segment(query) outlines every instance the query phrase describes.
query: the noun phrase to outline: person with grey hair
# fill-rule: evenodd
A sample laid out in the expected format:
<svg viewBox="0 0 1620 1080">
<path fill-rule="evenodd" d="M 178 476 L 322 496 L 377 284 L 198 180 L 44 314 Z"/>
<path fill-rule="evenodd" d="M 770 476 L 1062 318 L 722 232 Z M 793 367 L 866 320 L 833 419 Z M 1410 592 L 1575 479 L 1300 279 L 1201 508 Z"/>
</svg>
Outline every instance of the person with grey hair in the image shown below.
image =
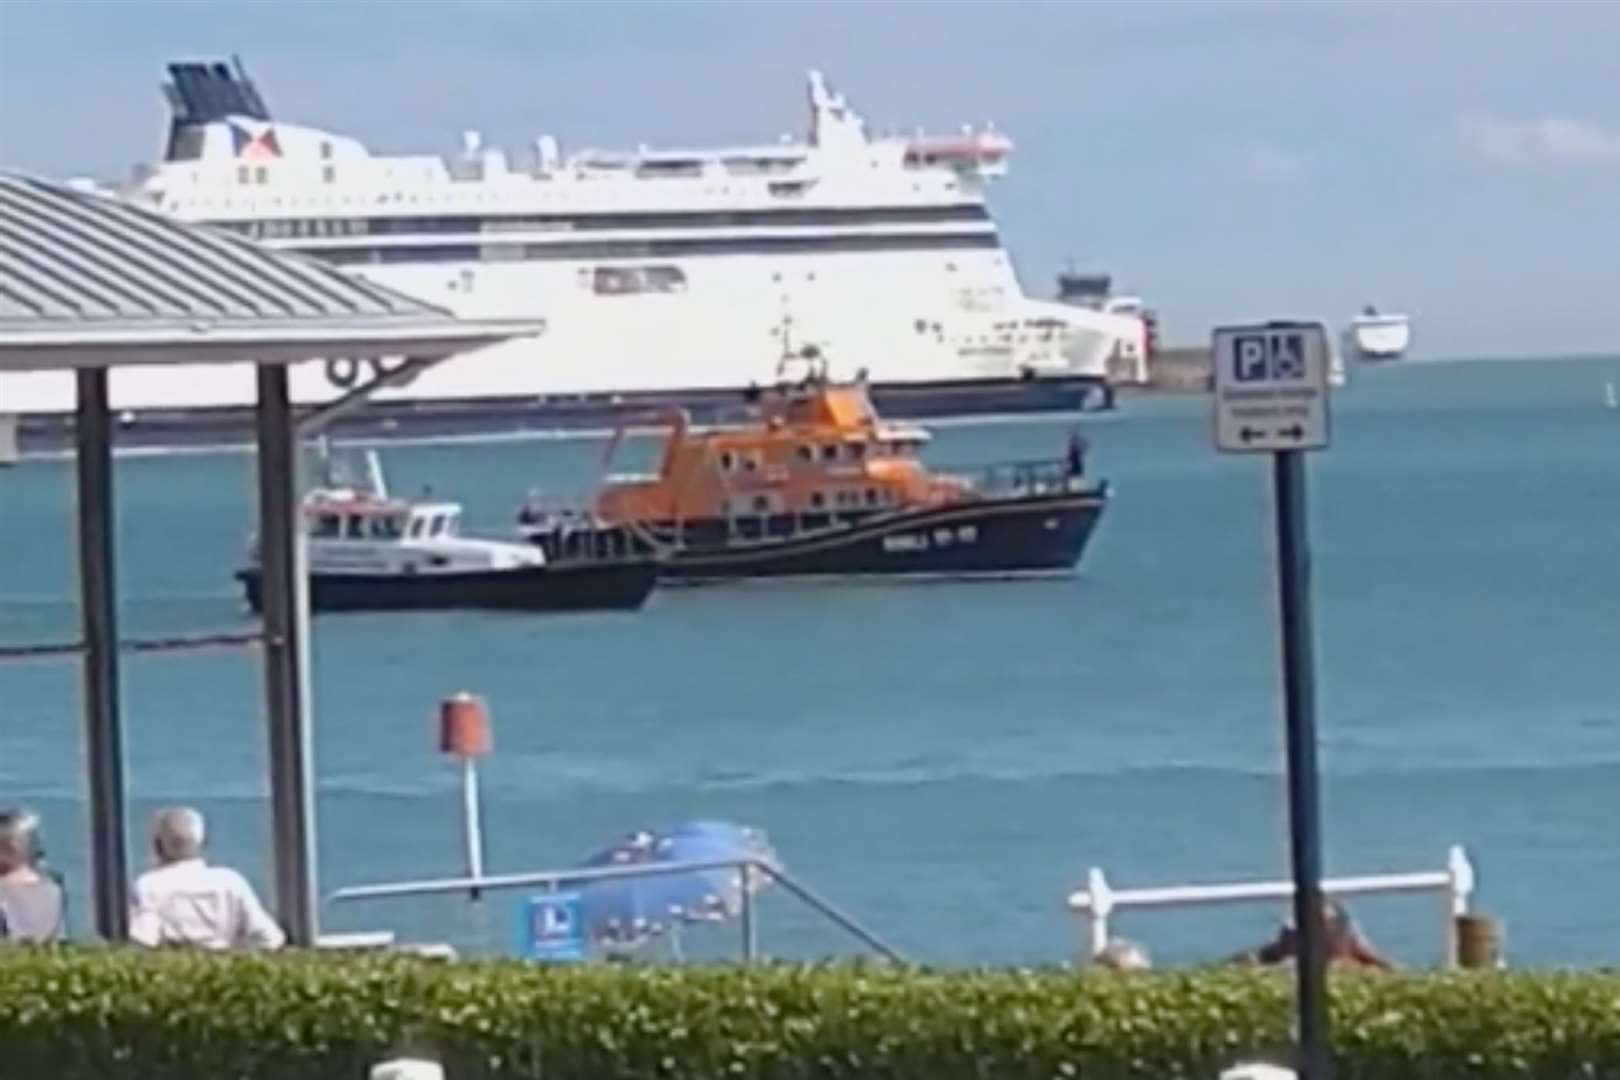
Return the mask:
<svg viewBox="0 0 1620 1080">
<path fill-rule="evenodd" d="M 187 945 L 214 950 L 237 948 L 277 949 L 285 943 L 285 935 L 261 904 L 250 884 L 236 870 L 208 864 L 202 857 L 207 832 L 202 814 L 189 807 L 170 807 L 157 813 L 153 827 L 153 850 L 158 866 L 137 878 L 129 935 L 133 941 L 146 946 Z"/>
<path fill-rule="evenodd" d="M 1094 965 L 1107 970 L 1122 971 L 1142 971 L 1151 969 L 1151 961 L 1146 949 L 1137 942 L 1121 938 L 1113 938 L 1094 955 L 1093 960 Z"/>
<path fill-rule="evenodd" d="M 0 810 L 0 942 L 56 942 L 65 938 L 66 910 L 65 892 L 60 880 L 41 867 L 40 821 L 37 815 L 24 809 Z"/>
</svg>

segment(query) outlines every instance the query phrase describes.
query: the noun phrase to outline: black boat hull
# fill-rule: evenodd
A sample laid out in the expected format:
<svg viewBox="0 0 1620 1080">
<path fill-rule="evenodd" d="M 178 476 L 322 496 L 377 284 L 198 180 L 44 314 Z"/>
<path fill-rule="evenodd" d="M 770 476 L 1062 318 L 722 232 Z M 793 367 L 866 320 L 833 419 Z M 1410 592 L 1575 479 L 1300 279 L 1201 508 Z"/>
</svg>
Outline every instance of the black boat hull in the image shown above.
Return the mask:
<svg viewBox="0 0 1620 1080">
<path fill-rule="evenodd" d="M 701 522 L 685 525 L 686 545 L 665 553 L 659 571 L 662 582 L 695 583 L 760 578 L 849 577 L 1006 577 L 1073 573 L 1107 502 L 1106 490 L 1091 489 L 871 514 L 850 523 L 774 536 L 771 521 L 764 521 L 758 538 L 722 538 Z M 646 545 L 610 531 L 587 539 L 598 550 L 650 550 Z M 554 536 L 531 537 L 550 553 Z"/>
<path fill-rule="evenodd" d="M 487 571 L 389 576 L 317 573 L 310 576 L 310 607 L 315 612 L 477 609 L 534 612 L 570 612 L 594 610 L 636 610 L 643 605 L 657 580 L 657 564 L 648 558 Z M 262 577 L 256 569 L 244 569 L 236 575 L 254 612 L 262 611 Z"/>
</svg>

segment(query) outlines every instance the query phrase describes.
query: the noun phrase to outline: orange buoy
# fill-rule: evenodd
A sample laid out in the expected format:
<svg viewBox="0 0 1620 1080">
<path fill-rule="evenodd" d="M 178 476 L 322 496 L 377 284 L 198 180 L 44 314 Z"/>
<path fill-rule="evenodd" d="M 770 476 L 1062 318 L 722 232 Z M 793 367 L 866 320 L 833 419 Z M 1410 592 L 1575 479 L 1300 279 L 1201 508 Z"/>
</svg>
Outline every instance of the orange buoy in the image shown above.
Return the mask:
<svg viewBox="0 0 1620 1080">
<path fill-rule="evenodd" d="M 460 692 L 443 701 L 440 708 L 440 752 L 466 759 L 486 756 L 492 749 L 492 735 L 488 710 L 482 698 L 466 692 Z"/>
</svg>

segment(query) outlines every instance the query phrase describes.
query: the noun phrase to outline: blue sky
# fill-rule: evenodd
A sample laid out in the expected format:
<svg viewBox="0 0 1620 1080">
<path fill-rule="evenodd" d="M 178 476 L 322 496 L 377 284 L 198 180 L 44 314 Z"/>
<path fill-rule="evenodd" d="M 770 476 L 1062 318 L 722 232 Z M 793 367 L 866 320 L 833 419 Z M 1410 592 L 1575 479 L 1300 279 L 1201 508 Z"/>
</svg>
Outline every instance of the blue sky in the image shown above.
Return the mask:
<svg viewBox="0 0 1620 1080">
<path fill-rule="evenodd" d="M 276 115 L 354 133 L 380 149 L 450 151 L 466 127 L 513 147 L 549 131 L 569 145 L 698 144 L 766 137 L 803 127 L 803 70 L 816 65 L 878 126 L 946 128 L 992 120 L 1017 142 L 1011 173 L 993 200 L 1027 289 L 1044 294 L 1065 262 L 1106 269 L 1161 310 L 1170 339 L 1202 340 L 1215 322 L 1303 314 L 1340 322 L 1366 301 L 1414 313 L 1420 353 L 1435 356 L 1620 352 L 1620 4 L 1614 3 L 1105 3 L 599 3 L 277 2 L 165 3 L 8 0 L 0 4 L 0 163 L 54 175 L 119 175 L 157 151 L 165 113 L 156 85 L 166 60 L 242 53 Z"/>
</svg>

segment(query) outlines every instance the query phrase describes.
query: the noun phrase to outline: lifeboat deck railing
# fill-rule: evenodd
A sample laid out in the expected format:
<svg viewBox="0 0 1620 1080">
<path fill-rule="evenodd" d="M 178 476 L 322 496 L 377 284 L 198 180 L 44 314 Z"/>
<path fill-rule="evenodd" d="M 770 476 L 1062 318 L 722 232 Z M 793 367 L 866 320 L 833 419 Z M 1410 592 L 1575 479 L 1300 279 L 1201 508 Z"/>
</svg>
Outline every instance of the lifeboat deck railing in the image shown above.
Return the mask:
<svg viewBox="0 0 1620 1080">
<path fill-rule="evenodd" d="M 1083 468 L 1066 459 L 1027 459 L 976 465 L 960 468 L 943 467 L 937 472 L 967 481 L 973 490 L 982 495 L 1005 497 L 1086 492 L 1099 489 L 1102 485 L 1087 477 Z"/>
</svg>

